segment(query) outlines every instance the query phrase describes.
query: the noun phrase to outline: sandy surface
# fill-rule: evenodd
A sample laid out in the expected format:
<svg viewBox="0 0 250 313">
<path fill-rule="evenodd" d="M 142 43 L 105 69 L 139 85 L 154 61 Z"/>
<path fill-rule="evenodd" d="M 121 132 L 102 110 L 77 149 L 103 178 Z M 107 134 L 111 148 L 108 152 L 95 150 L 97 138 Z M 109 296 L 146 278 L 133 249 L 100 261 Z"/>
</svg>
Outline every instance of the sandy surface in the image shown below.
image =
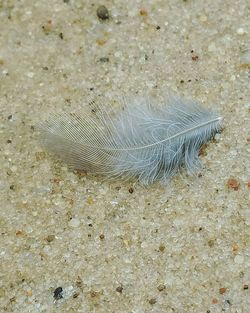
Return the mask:
<svg viewBox="0 0 250 313">
<path fill-rule="evenodd" d="M 0 196 L 1 200 L 0 221 L 0 312 L 50 312 L 143 313 L 149 312 L 250 313 L 250 222 L 249 199 L 250 177 L 249 162 L 250 122 L 249 90 L 250 76 L 249 67 L 241 64 L 242 51 L 250 47 L 250 6 L 247 0 L 206 1 L 190 0 L 146 1 L 32 0 L 0 0 Z M 166 188 L 156 183 L 147 188 L 119 181 L 108 183 L 101 178 L 88 175 L 79 176 L 69 171 L 66 166 L 41 148 L 34 125 L 56 111 L 79 111 L 87 102 L 87 98 L 99 94 L 113 100 L 122 94 L 131 95 L 147 91 L 160 98 L 168 90 L 172 90 L 185 97 L 195 99 L 224 116 L 225 129 L 207 147 L 202 155 L 203 168 L 200 177 L 176 176 Z M 103 21 L 97 17 L 96 10 L 101 3 L 108 7 L 110 18 Z"/>
</svg>

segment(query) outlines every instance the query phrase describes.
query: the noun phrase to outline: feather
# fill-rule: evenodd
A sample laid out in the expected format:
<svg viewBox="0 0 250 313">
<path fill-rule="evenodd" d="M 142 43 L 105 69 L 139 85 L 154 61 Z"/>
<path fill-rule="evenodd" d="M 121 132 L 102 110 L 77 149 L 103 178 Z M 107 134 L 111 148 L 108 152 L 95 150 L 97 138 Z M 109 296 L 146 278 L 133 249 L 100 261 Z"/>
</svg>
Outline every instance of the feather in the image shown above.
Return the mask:
<svg viewBox="0 0 250 313">
<path fill-rule="evenodd" d="M 89 110 L 82 115 L 76 114 L 65 114 L 53 116 L 39 126 L 42 131 L 44 144 L 51 151 L 68 164 L 71 169 L 90 172 L 111 177 L 123 177 L 129 179 L 133 178 L 139 180 L 142 184 L 147 185 L 157 180 L 165 183 L 179 170 L 184 166 L 190 174 L 195 173 L 200 166 L 200 162 L 198 156 L 201 146 L 222 128 L 222 118 L 192 101 L 184 101 L 178 98 L 168 99 L 164 105 L 156 105 L 152 99 L 137 98 L 129 103 L 123 103 L 123 108 L 118 114 L 113 111 L 108 112 L 102 107 L 92 102 Z"/>
</svg>

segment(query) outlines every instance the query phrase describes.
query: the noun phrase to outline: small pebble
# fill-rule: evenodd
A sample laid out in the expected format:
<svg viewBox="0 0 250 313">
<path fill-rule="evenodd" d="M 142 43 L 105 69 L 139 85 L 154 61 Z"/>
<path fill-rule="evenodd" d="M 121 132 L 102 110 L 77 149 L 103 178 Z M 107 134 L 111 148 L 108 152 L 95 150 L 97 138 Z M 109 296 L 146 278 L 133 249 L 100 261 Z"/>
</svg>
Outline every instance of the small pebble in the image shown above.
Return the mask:
<svg viewBox="0 0 250 313">
<path fill-rule="evenodd" d="M 140 11 L 140 15 L 145 17 L 148 16 L 148 12 L 144 9 L 141 9 Z"/>
<path fill-rule="evenodd" d="M 80 223 L 80 220 L 75 218 L 73 218 L 69 221 L 68 225 L 71 227 L 75 228 L 79 227 Z"/>
<path fill-rule="evenodd" d="M 100 234 L 99 238 L 102 240 L 106 239 L 105 238 L 105 235 L 104 234 Z"/>
<path fill-rule="evenodd" d="M 73 298 L 77 298 L 79 295 L 79 293 L 77 292 L 73 294 Z"/>
<path fill-rule="evenodd" d="M 224 294 L 227 290 L 227 288 L 223 287 L 219 289 L 219 293 L 222 294 Z"/>
<path fill-rule="evenodd" d="M 130 195 L 131 194 L 134 192 L 134 188 L 132 187 L 130 187 L 128 191 L 129 191 Z"/>
<path fill-rule="evenodd" d="M 238 28 L 237 30 L 237 34 L 239 35 L 243 35 L 247 32 L 242 28 Z"/>
<path fill-rule="evenodd" d="M 80 276 L 78 276 L 76 282 L 76 286 L 79 288 L 83 286 L 83 282 Z"/>
<path fill-rule="evenodd" d="M 12 185 L 11 184 L 9 188 L 11 189 L 9 190 L 15 190 L 15 185 L 13 184 Z"/>
<path fill-rule="evenodd" d="M 157 302 L 155 298 L 151 298 L 149 301 L 150 304 L 153 305 Z"/>
<path fill-rule="evenodd" d="M 240 184 L 236 179 L 232 178 L 228 180 L 227 184 L 228 188 L 232 189 L 236 191 L 239 189 L 240 185 Z"/>
<path fill-rule="evenodd" d="M 197 61 L 199 57 L 197 55 L 193 55 L 192 58 L 193 61 Z"/>
<path fill-rule="evenodd" d="M 55 239 L 55 235 L 49 235 L 45 238 L 47 242 L 51 242 Z"/>
<path fill-rule="evenodd" d="M 205 15 L 201 15 L 200 18 L 201 23 L 202 22 L 206 22 L 207 20 L 207 16 Z"/>
<path fill-rule="evenodd" d="M 107 8 L 103 5 L 102 5 L 98 7 L 97 10 L 97 14 L 98 18 L 102 20 L 105 20 L 109 19 L 109 13 Z"/>
<path fill-rule="evenodd" d="M 166 287 L 164 284 L 163 284 L 161 284 L 157 287 L 158 291 L 162 291 L 167 288 Z"/>
<path fill-rule="evenodd" d="M 98 292 L 97 292 L 93 290 L 89 292 L 91 293 L 90 294 L 91 298 L 94 298 L 98 296 Z"/>
<path fill-rule="evenodd" d="M 238 253 L 240 249 L 238 245 L 237 244 L 233 244 L 232 246 L 232 250 L 234 253 Z"/>
<path fill-rule="evenodd" d="M 34 73 L 33 72 L 29 72 L 25 75 L 27 75 L 27 77 L 32 78 L 34 77 Z"/>
<path fill-rule="evenodd" d="M 116 289 L 116 290 L 118 293 L 122 293 L 123 289 L 123 287 L 122 286 L 118 286 Z"/>
<path fill-rule="evenodd" d="M 165 250 L 165 245 L 164 244 L 160 244 L 159 249 L 160 252 L 164 252 Z"/>
<path fill-rule="evenodd" d="M 98 60 L 103 63 L 108 62 L 109 62 L 109 58 L 107 57 L 102 57 Z"/>
<path fill-rule="evenodd" d="M 98 45 L 103 46 L 107 41 L 103 39 L 97 39 L 96 42 Z"/>
<path fill-rule="evenodd" d="M 220 138 L 220 134 L 218 132 L 214 137 L 214 138 L 217 142 Z"/>
<path fill-rule="evenodd" d="M 54 291 L 54 296 L 55 300 L 59 300 L 59 299 L 63 298 L 63 291 L 62 287 L 57 287 Z"/>
</svg>

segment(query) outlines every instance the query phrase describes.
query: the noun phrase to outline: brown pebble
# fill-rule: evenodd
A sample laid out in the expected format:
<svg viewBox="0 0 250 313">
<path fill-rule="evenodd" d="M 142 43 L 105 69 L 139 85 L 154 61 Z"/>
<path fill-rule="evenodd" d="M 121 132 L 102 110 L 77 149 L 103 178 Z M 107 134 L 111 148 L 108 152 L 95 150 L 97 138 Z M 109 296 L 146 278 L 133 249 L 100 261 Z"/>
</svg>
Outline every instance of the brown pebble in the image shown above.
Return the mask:
<svg viewBox="0 0 250 313">
<path fill-rule="evenodd" d="M 140 15 L 145 17 L 148 16 L 148 12 L 144 9 L 141 9 L 140 11 Z"/>
<path fill-rule="evenodd" d="M 55 235 L 49 235 L 45 238 L 47 242 L 51 242 L 55 239 Z"/>
<path fill-rule="evenodd" d="M 250 182 L 249 183 L 248 181 L 247 186 L 250 190 Z"/>
<path fill-rule="evenodd" d="M 232 250 L 234 253 L 238 253 L 240 249 L 238 245 L 237 244 L 233 244 L 232 246 Z"/>
<path fill-rule="evenodd" d="M 223 287 L 219 289 L 219 293 L 222 294 L 224 294 L 227 290 L 227 288 Z"/>
<path fill-rule="evenodd" d="M 163 284 L 161 284 L 157 287 L 158 291 L 162 291 L 166 289 L 166 286 Z"/>
<path fill-rule="evenodd" d="M 81 286 L 82 288 L 83 282 L 80 276 L 78 276 L 76 282 L 76 286 L 80 288 Z"/>
<path fill-rule="evenodd" d="M 109 19 L 109 12 L 107 8 L 103 5 L 102 5 L 98 7 L 97 10 L 97 14 L 98 18 L 102 20 L 106 20 Z"/>
<path fill-rule="evenodd" d="M 98 39 L 97 38 L 96 43 L 101 46 L 105 44 L 106 42 L 107 41 L 102 39 Z"/>
<path fill-rule="evenodd" d="M 31 297 L 33 293 L 31 292 L 33 291 L 29 290 L 26 292 L 27 296 Z"/>
<path fill-rule="evenodd" d="M 195 61 L 197 61 L 199 57 L 197 55 L 193 55 L 195 56 L 192 56 L 192 60 Z"/>
<path fill-rule="evenodd" d="M 105 235 L 104 234 L 100 234 L 99 238 L 102 240 L 106 239 L 105 238 Z"/>
<path fill-rule="evenodd" d="M 215 240 L 214 239 L 210 239 L 209 241 L 208 239 L 208 245 L 210 248 L 214 246 L 215 244 Z"/>
<path fill-rule="evenodd" d="M 116 290 L 118 293 L 122 293 L 123 289 L 123 287 L 122 286 L 118 286 L 116 289 Z"/>
<path fill-rule="evenodd" d="M 240 185 L 240 184 L 236 179 L 232 178 L 228 180 L 227 184 L 228 188 L 232 189 L 236 191 L 239 189 Z"/>
<path fill-rule="evenodd" d="M 200 149 L 199 152 L 199 156 L 206 156 L 207 154 L 206 149 L 208 145 L 207 144 L 203 144 Z"/>
<path fill-rule="evenodd" d="M 153 305 L 158 301 L 154 298 L 151 298 L 149 301 L 150 304 Z"/>
<path fill-rule="evenodd" d="M 92 290 L 90 293 L 91 298 L 96 298 L 94 297 L 98 296 L 98 292 Z"/>
<path fill-rule="evenodd" d="M 164 244 L 160 244 L 159 249 L 160 252 L 164 252 L 165 250 L 165 245 Z"/>
<path fill-rule="evenodd" d="M 50 20 L 48 20 L 47 23 L 42 26 L 42 28 L 45 34 L 47 35 L 52 29 L 52 21 Z"/>
<path fill-rule="evenodd" d="M 213 304 L 217 304 L 219 302 L 218 299 L 214 298 L 213 297 L 212 302 Z"/>
<path fill-rule="evenodd" d="M 129 191 L 130 195 L 131 194 L 134 192 L 134 188 L 132 187 L 130 187 L 128 191 Z"/>
</svg>

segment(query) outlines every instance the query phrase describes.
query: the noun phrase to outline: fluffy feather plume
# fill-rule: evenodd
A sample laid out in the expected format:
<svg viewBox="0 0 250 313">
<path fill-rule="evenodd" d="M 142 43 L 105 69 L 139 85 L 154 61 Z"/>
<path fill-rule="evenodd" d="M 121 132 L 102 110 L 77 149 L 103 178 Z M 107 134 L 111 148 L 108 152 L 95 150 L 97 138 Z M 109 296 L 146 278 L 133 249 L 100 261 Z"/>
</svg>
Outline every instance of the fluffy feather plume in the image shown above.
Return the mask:
<svg viewBox="0 0 250 313">
<path fill-rule="evenodd" d="M 45 146 L 68 164 L 71 169 L 82 170 L 111 177 L 124 177 L 128 179 L 133 178 L 137 179 L 143 184 L 147 185 L 157 180 L 166 183 L 181 167 L 186 167 L 189 173 L 194 173 L 200 166 L 198 155 L 201 147 L 212 136 L 221 129 L 222 118 L 193 102 L 184 101 L 176 98 L 169 99 L 165 105 L 156 105 L 153 99 L 135 99 L 129 104 L 124 103 L 121 112 L 115 115 L 113 111 L 108 113 L 101 107 L 92 102 L 89 108 L 83 115 L 73 114 L 65 114 L 54 116 L 39 126 L 42 131 Z"/>
</svg>

